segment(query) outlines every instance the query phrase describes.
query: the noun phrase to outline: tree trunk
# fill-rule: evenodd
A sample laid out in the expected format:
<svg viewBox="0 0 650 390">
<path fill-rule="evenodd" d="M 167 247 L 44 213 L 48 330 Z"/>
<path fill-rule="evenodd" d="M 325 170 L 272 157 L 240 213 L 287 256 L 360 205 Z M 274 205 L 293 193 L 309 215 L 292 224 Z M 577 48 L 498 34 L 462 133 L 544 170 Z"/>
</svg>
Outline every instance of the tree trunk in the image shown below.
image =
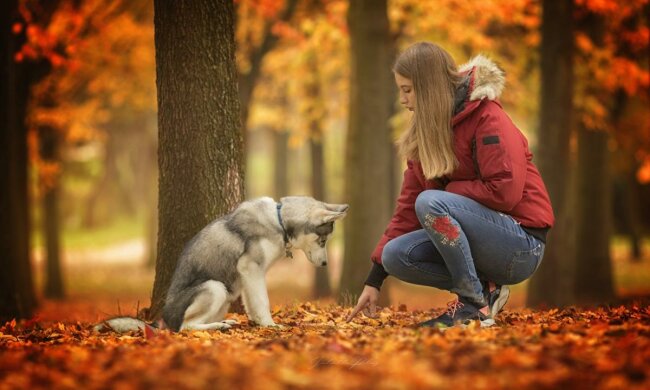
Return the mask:
<svg viewBox="0 0 650 390">
<path fill-rule="evenodd" d="M 536 163 L 543 177 L 551 199 L 556 217 L 556 223 L 548 236 L 543 262 L 529 284 L 527 304 L 531 306 L 547 305 L 562 306 L 571 302 L 574 249 L 571 243 L 571 212 L 573 208 L 567 207 L 570 184 L 569 177 L 569 143 L 571 132 L 571 123 L 573 84 L 573 22 L 572 18 L 573 0 L 544 0 L 541 30 L 542 37 L 541 50 L 541 93 L 540 124 L 538 132 L 538 150 Z"/>
<path fill-rule="evenodd" d="M 614 221 L 618 220 L 622 226 L 620 226 L 621 233 L 629 237 L 631 249 L 630 262 L 641 262 L 642 229 L 639 193 L 639 184 L 636 178 L 636 172 L 640 166 L 635 155 L 629 151 L 619 147 L 617 153 L 612 157 L 620 168 L 617 172 L 611 173 L 612 187 L 611 205 Z M 614 103 L 610 107 L 610 116 L 612 120 L 614 131 L 619 131 L 623 125 L 621 121 L 630 100 L 629 96 L 622 89 L 615 94 Z"/>
<path fill-rule="evenodd" d="M 277 20 L 268 20 L 264 27 L 263 38 L 261 44 L 253 50 L 250 56 L 250 68 L 247 73 L 238 74 L 239 82 L 239 89 L 241 125 L 245 130 L 247 127 L 247 121 L 254 90 L 262 70 L 262 62 L 266 54 L 272 50 L 279 40 L 279 36 L 271 31 Z M 291 19 L 296 9 L 298 0 L 287 0 L 284 8 L 278 17 L 277 21 L 285 23 Z"/>
<path fill-rule="evenodd" d="M 146 268 L 154 268 L 157 260 L 157 245 L 158 223 L 158 218 L 157 197 L 153 199 L 154 204 L 146 208 L 145 213 L 145 259 L 144 264 Z"/>
<path fill-rule="evenodd" d="M 289 149 L 288 151 L 289 132 L 286 130 L 272 130 L 274 141 L 274 161 L 275 165 L 274 172 L 274 183 L 275 199 L 278 200 L 282 197 L 288 195 L 288 157 Z"/>
<path fill-rule="evenodd" d="M 153 319 L 160 317 L 165 298 L 179 256 L 185 244 L 201 229 L 214 219 L 226 213 L 242 201 L 244 192 L 242 142 L 235 62 L 234 17 L 232 1 L 184 0 L 171 1 L 154 0 L 154 12 L 159 132 L 159 227 L 156 272 L 149 317 Z"/>
<path fill-rule="evenodd" d="M 274 174 L 274 188 L 276 201 L 280 199 L 280 198 L 289 194 L 288 170 L 289 164 L 289 148 L 288 146 L 290 133 L 288 128 L 282 128 L 280 129 L 273 129 L 274 141 L 274 161 L 275 165 Z M 286 91 L 286 84 L 278 100 L 279 109 L 281 109 L 283 114 L 289 115 L 289 103 Z"/>
<path fill-rule="evenodd" d="M 325 182 L 324 165 L 322 137 L 319 135 L 321 131 L 315 127 L 312 127 L 312 136 L 310 139 L 312 178 L 312 194 L 314 198 L 325 201 Z M 329 297 L 332 293 L 329 279 L 329 272 L 328 268 L 318 266 L 315 270 L 315 276 L 313 288 L 313 298 Z M 312 126 L 320 126 L 320 124 L 317 125 L 312 122 Z"/>
<path fill-rule="evenodd" d="M 624 210 L 629 226 L 629 235 L 631 250 L 631 261 L 637 263 L 642 261 L 642 240 L 643 236 L 642 231 L 642 224 L 640 218 L 641 203 L 639 197 L 639 184 L 636 178 L 636 173 L 637 165 L 633 164 L 630 169 L 623 174 L 624 186 L 624 195 L 625 203 Z"/>
<path fill-rule="evenodd" d="M 64 298 L 64 286 L 61 268 L 61 251 L 60 247 L 61 241 L 59 209 L 60 176 L 53 179 L 54 184 L 50 186 L 44 186 L 44 192 L 42 202 L 43 214 L 42 225 L 45 248 L 45 265 L 46 265 L 44 294 L 46 298 L 60 299 Z M 41 149 L 40 153 L 43 160 L 51 163 L 60 162 L 59 145 L 59 136 L 55 128 L 47 127 L 40 127 L 39 132 Z"/>
<path fill-rule="evenodd" d="M 612 301 L 615 296 L 613 285 L 611 261 L 609 251 L 612 221 L 611 204 L 611 188 L 608 140 L 610 134 L 606 131 L 598 131 L 581 124 L 578 134 L 578 179 L 577 196 L 580 201 L 577 208 L 577 244 L 575 283 L 574 289 L 576 300 L 580 303 L 600 303 Z M 595 68 L 588 68 L 586 78 L 588 84 L 585 89 L 585 95 L 594 97 L 609 107 L 609 123 L 614 129 L 622 114 L 625 104 L 623 90 L 613 96 L 596 82 Z M 605 44 L 604 40 L 605 20 L 601 14 L 590 13 L 585 16 L 583 23 L 584 29 L 596 48 L 603 48 Z"/>
<path fill-rule="evenodd" d="M 581 303 L 599 303 L 611 301 L 614 297 L 611 263 L 609 251 L 612 221 L 611 206 L 611 188 L 608 141 L 609 133 L 588 128 L 582 123 L 578 133 L 578 179 L 577 196 L 580 201 L 577 208 L 576 245 L 577 245 L 575 282 L 574 289 L 576 300 Z M 594 13 L 588 13 L 584 20 L 584 29 L 596 47 L 604 47 L 604 20 L 602 16 Z M 595 70 L 589 68 L 586 77 L 588 84 L 585 90 L 586 95 L 595 97 L 600 101 L 608 101 L 611 94 L 605 91 L 602 86 L 595 84 Z M 615 126 L 623 111 L 625 102 L 621 99 L 623 91 L 619 91 L 609 103 L 610 111 L 609 123 Z"/>
<path fill-rule="evenodd" d="M 324 169 L 323 142 L 323 134 L 322 123 L 324 119 L 325 113 L 322 100 L 320 84 L 320 75 L 318 63 L 317 52 L 312 49 L 306 55 L 308 56 L 307 63 L 309 74 L 306 81 L 305 90 L 306 99 L 309 106 L 306 113 L 309 129 L 309 140 L 311 160 L 311 192 L 313 197 L 324 202 L 326 197 L 325 190 L 326 187 Z M 331 295 L 331 291 L 328 268 L 317 267 L 314 270 L 313 298 L 317 298 L 326 297 Z M 315 7 L 315 12 L 320 9 Z"/>
<path fill-rule="evenodd" d="M 398 154 L 396 146 L 393 141 L 394 128 L 389 121 L 388 134 L 389 134 L 390 146 L 389 150 L 390 154 L 390 165 L 387 173 L 389 190 L 386 194 L 389 207 L 388 212 L 391 216 L 401 189 L 403 172 L 402 162 Z M 383 283 L 378 301 L 378 306 L 389 306 L 391 302 L 390 297 L 390 292 L 395 282 L 394 278 L 387 278 Z M 391 118 L 396 114 L 396 107 L 397 87 L 391 78 L 389 85 L 389 91 L 388 98 L 386 102 L 388 106 L 388 117 Z M 387 66 L 391 69 L 397 55 L 397 40 L 399 33 L 392 32 L 389 42 L 389 62 Z"/>
<path fill-rule="evenodd" d="M 147 204 L 144 205 L 145 211 L 145 242 L 146 252 L 145 263 L 147 267 L 152 268 L 156 265 L 157 253 L 158 215 L 158 196 L 157 192 L 158 186 L 158 170 L 156 165 L 157 155 L 157 145 L 152 142 L 145 144 L 148 156 L 149 163 L 145 164 L 145 171 L 147 174 L 143 176 L 143 180 L 148 184 L 144 191 L 148 200 Z"/>
<path fill-rule="evenodd" d="M 344 301 L 359 294 L 371 265 L 369 257 L 390 218 L 392 206 L 386 193 L 392 193 L 389 176 L 392 170 L 389 102 L 394 100 L 391 94 L 391 50 L 386 0 L 352 0 L 348 12 L 348 25 L 350 33 L 351 55 L 350 111 L 347 139 L 345 185 L 350 210 L 345 220 L 345 240 L 344 261 L 339 290 L 339 300 Z"/>
<path fill-rule="evenodd" d="M 575 297 L 579 303 L 602 303 L 611 301 L 614 297 L 611 262 L 609 252 L 611 213 L 608 147 L 609 134 L 604 131 L 597 131 L 581 128 L 578 134 L 578 140 L 577 197 L 580 201 L 577 206 L 577 224 L 575 290 Z"/>
<path fill-rule="evenodd" d="M 8 0 L 0 3 L 0 71 L 4 78 L 0 86 L 0 144 L 4 148 L 0 154 L 0 188 L 4 189 L 0 201 L 0 218 L 3 222 L 0 234 L 0 286 L 0 323 L 16 318 L 30 318 L 36 305 L 29 257 L 29 216 L 28 207 L 29 203 L 27 171 L 27 136 L 24 122 L 28 92 L 25 75 L 19 70 L 25 66 L 14 63 L 14 54 L 19 45 L 11 27 L 18 17 L 18 0 Z"/>
<path fill-rule="evenodd" d="M 43 202 L 43 215 L 45 251 L 45 260 L 46 266 L 44 296 L 48 298 L 61 299 L 65 297 L 62 271 L 60 241 L 61 243 L 60 225 L 60 221 L 58 208 L 59 204 L 59 188 L 55 187 L 45 191 Z"/>
</svg>

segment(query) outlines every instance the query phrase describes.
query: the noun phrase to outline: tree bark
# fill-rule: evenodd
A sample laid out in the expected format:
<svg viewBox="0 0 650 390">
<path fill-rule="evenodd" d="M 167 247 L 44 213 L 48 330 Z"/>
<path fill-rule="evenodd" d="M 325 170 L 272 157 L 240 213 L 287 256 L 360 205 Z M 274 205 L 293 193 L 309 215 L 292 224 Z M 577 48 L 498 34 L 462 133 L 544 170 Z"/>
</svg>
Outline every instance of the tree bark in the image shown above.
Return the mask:
<svg viewBox="0 0 650 390">
<path fill-rule="evenodd" d="M 568 207 L 570 183 L 569 143 L 571 132 L 571 123 L 573 84 L 573 21 L 572 17 L 573 0 L 544 0 L 541 30 L 542 40 L 540 51 L 541 59 L 541 94 L 540 123 L 538 133 L 538 150 L 536 163 L 543 177 L 551 199 L 556 217 L 556 223 L 549 233 L 543 261 L 539 269 L 530 282 L 528 289 L 527 304 L 531 306 L 547 305 L 554 306 L 562 306 L 571 303 L 574 248 L 571 242 L 571 212 L 573 208 Z"/>
<path fill-rule="evenodd" d="M 371 265 L 369 257 L 390 218 L 391 205 L 387 193 L 392 193 L 389 176 L 392 169 L 389 102 L 393 101 L 391 94 L 391 51 L 386 0 L 351 0 L 348 12 L 348 25 L 350 33 L 351 53 L 350 111 L 347 139 L 345 185 L 350 210 L 345 220 L 345 240 L 344 261 L 339 290 L 339 300 L 344 301 L 359 294 Z"/>
<path fill-rule="evenodd" d="M 0 285 L 0 323 L 16 318 L 30 318 L 36 305 L 29 256 L 29 214 L 28 209 L 29 201 L 27 171 L 28 161 L 26 128 L 24 122 L 28 92 L 26 78 L 19 70 L 25 66 L 14 63 L 14 54 L 19 46 L 17 38 L 12 32 L 12 26 L 18 17 L 18 0 L 8 0 L 0 3 L 0 69 L 3 79 L 0 85 L 0 144 L 3 149 L 0 155 L 0 188 L 4 189 L 0 201 L 0 218 L 3 222 L 0 233 Z"/>
<path fill-rule="evenodd" d="M 154 13 L 159 132 L 159 227 L 156 272 L 149 318 L 158 318 L 179 256 L 185 244 L 201 229 L 214 219 L 226 213 L 243 200 L 244 193 L 242 143 L 235 62 L 234 17 L 232 1 L 184 0 L 171 1 L 154 0 Z"/>
</svg>

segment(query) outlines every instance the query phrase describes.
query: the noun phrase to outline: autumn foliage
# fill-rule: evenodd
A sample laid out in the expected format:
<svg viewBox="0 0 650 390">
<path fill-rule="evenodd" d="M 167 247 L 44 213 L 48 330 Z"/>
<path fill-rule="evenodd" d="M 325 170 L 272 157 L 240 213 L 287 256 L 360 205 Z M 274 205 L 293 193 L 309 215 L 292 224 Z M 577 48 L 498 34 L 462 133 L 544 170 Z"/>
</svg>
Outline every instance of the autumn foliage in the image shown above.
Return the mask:
<svg viewBox="0 0 650 390">
<path fill-rule="evenodd" d="M 231 388 L 450 388 L 574 388 L 578 389 L 611 388 L 641 389 L 650 387 L 650 307 L 646 303 L 632 303 L 625 306 L 541 311 L 506 311 L 501 314 L 495 328 L 482 329 L 472 325 L 465 329 L 452 328 L 445 331 L 416 328 L 412 325 L 436 315 L 436 311 L 409 311 L 403 304 L 397 308 L 384 308 L 375 319 L 360 316 L 351 323 L 343 322 L 349 309 L 334 305 L 326 306 L 308 302 L 274 309 L 273 316 L 284 327 L 280 329 L 251 327 L 243 315 L 231 315 L 241 323 L 228 331 L 199 331 L 175 333 L 160 331 L 146 336 L 140 333 L 126 335 L 92 333 L 89 323 L 42 323 L 31 321 L 6 323 L 0 330 L 0 389 L 23 388 Z"/>
<path fill-rule="evenodd" d="M 516 309 L 500 313 L 495 328 L 418 329 L 413 325 L 440 314 L 440 310 L 411 310 L 403 305 L 382 309 L 376 319 L 359 316 L 350 324 L 343 321 L 351 308 L 310 302 L 275 307 L 272 314 L 281 329 L 254 328 L 242 314 L 228 314 L 241 323 L 230 330 L 171 333 L 165 330 L 133 334 L 94 333 L 87 312 L 61 309 L 54 315 L 0 324 L 0 390 L 20 388 L 247 388 L 581 388 L 650 389 L 650 301 L 641 301 L 620 306 L 542 310 Z M 20 0 L 20 17 L 10 28 L 23 41 L 13 58 L 18 64 L 44 67 L 31 89 L 27 116 L 32 168 L 38 177 L 39 189 L 65 186 L 60 179 L 66 175 L 79 181 L 61 208 L 80 210 L 92 217 L 102 202 L 113 216 L 115 202 L 94 200 L 115 187 L 143 193 L 141 202 L 152 211 L 157 172 L 132 169 L 137 164 L 156 166 L 155 151 L 157 133 L 153 1 L 62 0 L 58 2 Z M 270 33 L 278 40 L 260 62 L 260 73 L 254 89 L 247 125 L 252 132 L 267 129 L 289 135 L 289 147 L 298 148 L 310 139 L 326 138 L 339 157 L 345 147 L 341 141 L 348 115 L 350 85 L 350 51 L 346 16 L 348 0 L 298 1 L 293 16 L 280 20 L 287 1 L 263 0 L 236 0 L 237 24 L 237 66 L 241 79 L 252 72 L 256 52 Z M 590 130 L 610 132 L 616 172 L 633 172 L 640 183 L 650 183 L 650 97 L 648 1 L 575 0 L 575 122 Z M 397 50 L 422 39 L 440 43 L 461 63 L 481 52 L 494 58 L 508 75 L 508 87 L 502 103 L 526 132 L 534 134 L 539 92 L 541 1 L 532 0 L 433 1 L 393 0 L 389 2 L 390 32 Z M 342 158 L 329 159 L 329 197 L 342 197 Z M 64 152 L 60 159 L 45 159 L 38 150 L 44 131 L 57 133 L 57 146 Z M 431 220 L 452 242 L 459 233 L 446 219 Z M 392 123 L 396 133 L 407 127 L 408 113 L 395 113 Z M 270 175 L 266 170 L 246 182 L 254 194 L 262 180 Z M 74 216 L 63 223 L 73 224 L 93 218 Z M 81 157 L 84 145 L 92 157 Z M 96 298 L 82 294 L 86 304 Z M 627 273 L 637 277 L 637 267 Z M 101 279 L 105 286 L 116 281 Z"/>
</svg>

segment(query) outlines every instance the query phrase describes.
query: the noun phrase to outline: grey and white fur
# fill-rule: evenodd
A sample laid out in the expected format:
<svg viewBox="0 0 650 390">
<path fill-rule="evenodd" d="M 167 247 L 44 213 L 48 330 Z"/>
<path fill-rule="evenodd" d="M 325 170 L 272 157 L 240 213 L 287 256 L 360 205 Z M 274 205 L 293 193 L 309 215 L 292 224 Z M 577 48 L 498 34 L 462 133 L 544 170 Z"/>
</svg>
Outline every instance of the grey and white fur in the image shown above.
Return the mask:
<svg viewBox="0 0 650 390">
<path fill-rule="evenodd" d="M 166 326 L 175 331 L 187 329 L 198 330 L 229 329 L 235 321 L 223 320 L 230 304 L 241 295 L 249 320 L 260 326 L 276 326 L 271 316 L 265 277 L 266 271 L 277 260 L 287 255 L 293 248 L 302 249 L 309 261 L 316 266 L 327 266 L 326 244 L 332 233 L 334 221 L 345 216 L 348 208 L 347 204 L 329 204 L 304 196 L 283 197 L 278 204 L 271 198 L 265 197 L 243 202 L 232 212 L 214 221 L 200 231 L 188 242 L 179 258 L 166 299 L 163 311 L 163 319 Z M 114 329 L 127 320 L 123 318 L 115 318 L 100 324 Z"/>
</svg>

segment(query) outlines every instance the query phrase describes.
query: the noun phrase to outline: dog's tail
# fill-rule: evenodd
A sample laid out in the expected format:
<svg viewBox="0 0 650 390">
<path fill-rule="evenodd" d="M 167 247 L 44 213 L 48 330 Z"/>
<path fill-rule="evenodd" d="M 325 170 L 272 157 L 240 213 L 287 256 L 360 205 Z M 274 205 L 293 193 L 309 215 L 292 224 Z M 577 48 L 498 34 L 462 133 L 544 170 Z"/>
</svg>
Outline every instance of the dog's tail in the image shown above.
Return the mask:
<svg viewBox="0 0 650 390">
<path fill-rule="evenodd" d="M 99 332 L 112 331 L 119 333 L 123 333 L 141 330 L 143 332 L 148 324 L 141 320 L 136 318 L 130 317 L 113 317 L 102 322 L 94 326 L 93 329 L 95 332 Z M 151 326 L 156 327 L 156 324 L 152 324 Z"/>
</svg>

